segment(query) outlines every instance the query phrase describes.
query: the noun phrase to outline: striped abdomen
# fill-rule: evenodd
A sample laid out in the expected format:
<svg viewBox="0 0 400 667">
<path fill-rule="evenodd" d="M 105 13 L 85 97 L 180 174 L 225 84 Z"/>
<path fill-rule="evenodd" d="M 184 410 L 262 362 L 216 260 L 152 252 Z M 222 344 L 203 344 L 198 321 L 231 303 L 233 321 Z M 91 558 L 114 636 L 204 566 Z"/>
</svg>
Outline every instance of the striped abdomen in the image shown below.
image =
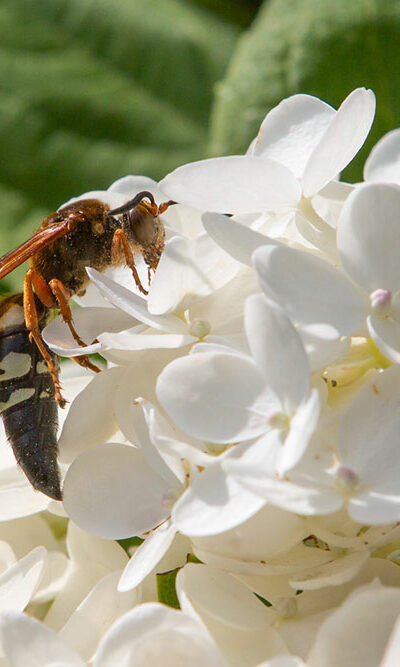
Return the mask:
<svg viewBox="0 0 400 667">
<path fill-rule="evenodd" d="M 0 305 L 0 410 L 6 433 L 17 461 L 34 488 L 57 500 L 62 499 L 57 461 L 58 448 L 57 444 L 58 408 L 54 396 L 54 385 L 46 364 L 35 344 L 29 340 L 29 333 L 25 327 L 22 304 L 22 294 L 5 299 Z M 45 323 L 46 315 L 44 307 L 37 301 L 42 327 Z"/>
</svg>

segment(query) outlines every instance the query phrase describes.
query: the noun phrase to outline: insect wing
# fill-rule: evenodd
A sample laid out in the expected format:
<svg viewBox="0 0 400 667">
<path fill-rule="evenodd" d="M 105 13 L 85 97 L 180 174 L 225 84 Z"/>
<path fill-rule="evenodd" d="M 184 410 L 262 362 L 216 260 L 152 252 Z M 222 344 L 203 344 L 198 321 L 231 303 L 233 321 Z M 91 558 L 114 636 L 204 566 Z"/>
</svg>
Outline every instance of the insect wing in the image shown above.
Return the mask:
<svg viewBox="0 0 400 667">
<path fill-rule="evenodd" d="M 16 248 L 0 258 L 0 279 L 2 279 L 37 252 L 58 238 L 68 233 L 70 221 L 67 219 L 62 222 L 54 224 L 42 229 L 29 239 Z"/>
</svg>

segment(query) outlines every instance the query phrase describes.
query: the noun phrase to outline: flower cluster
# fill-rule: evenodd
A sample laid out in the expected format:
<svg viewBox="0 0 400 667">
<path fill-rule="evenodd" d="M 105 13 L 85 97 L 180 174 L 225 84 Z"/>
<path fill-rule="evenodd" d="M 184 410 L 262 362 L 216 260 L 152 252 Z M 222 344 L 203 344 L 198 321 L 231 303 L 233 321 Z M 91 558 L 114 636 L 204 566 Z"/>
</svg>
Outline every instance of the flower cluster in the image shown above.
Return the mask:
<svg viewBox="0 0 400 667">
<path fill-rule="evenodd" d="M 43 334 L 48 345 L 61 356 L 101 353 L 108 365 L 98 376 L 66 376 L 63 383 L 71 403 L 60 434 L 60 464 L 65 475 L 63 508 L 31 490 L 3 448 L 0 483 L 0 640 L 10 666 L 34 664 L 169 666 L 369 667 L 398 665 L 400 655 L 400 129 L 380 140 L 366 160 L 363 183 L 349 184 L 339 180 L 340 173 L 361 149 L 373 121 L 376 101 L 371 90 L 353 90 L 337 111 L 311 95 L 293 95 L 268 113 L 246 155 L 210 159 L 181 166 L 158 183 L 144 177 L 126 176 L 104 191 L 85 193 L 115 208 L 145 189 L 158 201 L 177 201 L 163 214 L 167 243 L 146 297 L 139 293 L 129 269 L 112 269 L 102 274 L 88 267 L 91 284 L 74 313 L 76 328 L 87 347 L 77 347 L 61 317 L 50 322 Z M 147 281 L 147 267 L 137 262 L 141 280 Z"/>
</svg>

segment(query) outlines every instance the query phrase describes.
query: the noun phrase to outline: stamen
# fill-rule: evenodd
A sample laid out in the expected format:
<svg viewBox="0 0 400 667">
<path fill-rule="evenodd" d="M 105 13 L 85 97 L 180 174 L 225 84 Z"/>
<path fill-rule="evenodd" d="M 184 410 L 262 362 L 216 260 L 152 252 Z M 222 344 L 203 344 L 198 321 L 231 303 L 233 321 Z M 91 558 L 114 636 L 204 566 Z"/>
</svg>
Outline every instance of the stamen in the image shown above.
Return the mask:
<svg viewBox="0 0 400 667">
<path fill-rule="evenodd" d="M 268 423 L 272 428 L 276 428 L 282 430 L 287 430 L 290 425 L 290 417 L 282 412 L 278 412 L 271 414 L 268 418 Z"/>
</svg>

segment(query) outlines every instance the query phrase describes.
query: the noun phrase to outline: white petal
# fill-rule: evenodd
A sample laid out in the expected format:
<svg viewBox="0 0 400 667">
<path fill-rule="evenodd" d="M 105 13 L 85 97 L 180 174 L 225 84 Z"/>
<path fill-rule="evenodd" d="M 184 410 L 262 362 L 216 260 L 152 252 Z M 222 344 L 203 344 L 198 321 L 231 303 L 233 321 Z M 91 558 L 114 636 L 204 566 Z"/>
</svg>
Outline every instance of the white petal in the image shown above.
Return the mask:
<svg viewBox="0 0 400 667">
<path fill-rule="evenodd" d="M 261 660 L 277 655 L 287 650 L 277 631 L 267 624 L 258 629 L 248 630 L 240 629 L 231 625 L 226 624 L 223 620 L 219 620 L 196 607 L 181 584 L 181 579 L 185 570 L 181 570 L 178 574 L 176 581 L 177 592 L 180 604 L 184 612 L 196 620 L 206 624 L 227 661 L 227 665 L 234 665 L 238 667 L 252 667 L 259 664 Z M 263 612 L 268 622 L 271 623 L 274 619 L 274 615 L 265 606 Z"/>
<path fill-rule="evenodd" d="M 116 332 L 131 326 L 135 323 L 130 315 L 124 313 L 117 309 L 109 308 L 82 308 L 73 310 L 73 316 L 75 328 L 82 340 L 88 343 L 85 347 L 78 346 L 71 334 L 69 329 L 60 316 L 51 321 L 45 328 L 42 333 L 44 340 L 55 353 L 61 356 L 79 356 L 83 354 L 91 354 L 101 351 L 101 343 L 92 343 L 103 331 Z"/>
<path fill-rule="evenodd" d="M 282 655 L 265 662 L 261 663 L 256 667 L 307 667 L 307 665 L 299 658 L 289 655 Z"/>
<path fill-rule="evenodd" d="M 155 315 L 161 315 L 172 312 L 179 308 L 183 310 L 197 297 L 205 296 L 224 285 L 236 275 L 240 267 L 233 259 L 226 255 L 214 241 L 207 234 L 203 234 L 194 239 L 188 239 L 176 236 L 168 241 L 162 255 L 154 277 L 152 283 L 148 298 L 148 306 L 149 312 Z"/>
<path fill-rule="evenodd" d="M 82 658 L 88 661 L 95 653 L 97 645 L 113 622 L 129 610 L 137 603 L 137 593 L 133 591 L 121 593 L 117 591 L 117 584 L 120 574 L 119 572 L 114 572 L 102 578 L 79 605 L 59 633 L 60 638 L 77 651 Z"/>
<path fill-rule="evenodd" d="M 157 182 L 148 177 L 140 175 L 129 175 L 118 179 L 112 183 L 107 192 L 113 192 L 124 195 L 124 200 L 128 201 L 136 196 L 139 192 L 146 191 L 150 191 L 158 204 L 162 203 L 165 199 L 163 194 L 158 187 Z"/>
<path fill-rule="evenodd" d="M 137 296 L 141 296 L 130 268 L 126 266 L 116 266 L 110 265 L 105 269 L 104 273 L 108 278 L 121 285 Z M 86 307 L 92 307 L 113 308 L 113 306 L 106 298 L 102 296 L 97 287 L 91 281 L 87 286 L 85 294 L 81 296 L 74 295 L 72 298 L 79 306 Z M 148 268 L 141 256 L 137 255 L 135 258 L 135 262 L 139 277 L 145 288 L 148 284 Z"/>
<path fill-rule="evenodd" d="M 374 491 L 361 491 L 349 499 L 348 504 L 348 511 L 351 518 L 358 523 L 372 526 L 377 525 L 384 525 L 391 522 L 399 521 L 400 517 L 400 492 L 397 490 L 396 494 L 391 494 L 389 489 L 387 493 L 383 487 L 381 494 Z"/>
<path fill-rule="evenodd" d="M 262 295 L 257 295 L 247 298 L 245 305 L 245 328 L 250 349 L 257 367 L 264 376 L 266 383 L 279 398 L 286 412 L 290 415 L 295 411 L 298 405 L 307 399 L 310 391 L 310 372 L 308 360 L 300 337 L 291 321 L 280 307 Z"/>
<path fill-rule="evenodd" d="M 368 330 L 371 337 L 383 355 L 395 363 L 400 363 L 400 323 L 391 318 L 386 319 L 375 315 L 371 315 L 367 319 Z"/>
<path fill-rule="evenodd" d="M 369 550 L 359 551 L 347 554 L 342 557 L 338 557 L 329 562 L 311 570 L 299 576 L 291 577 L 290 584 L 294 589 L 309 590 L 314 590 L 330 586 L 337 586 L 352 580 L 370 557 Z"/>
<path fill-rule="evenodd" d="M 128 561 L 128 557 L 124 549 L 115 541 L 101 539 L 88 534 L 74 523 L 69 521 L 67 531 L 66 545 L 71 565 L 67 582 L 54 599 L 45 617 L 45 623 L 57 632 L 62 628 L 79 605 L 91 591 L 93 587 L 107 574 L 116 570 L 121 571 Z"/>
<path fill-rule="evenodd" d="M 9 664 L 13 667 L 27 667 L 31 665 L 40 665 L 40 667 L 85 667 L 85 663 L 58 635 L 45 625 L 27 615 L 7 610 L 0 615 L 0 628 L 1 644 Z"/>
<path fill-rule="evenodd" d="M 327 324 L 343 335 L 357 333 L 365 317 L 366 303 L 360 294 L 345 275 L 331 265 L 310 253 L 282 246 L 274 248 L 264 246 L 254 252 L 253 261 L 258 274 L 262 289 L 286 310 L 295 323 L 304 324 Z"/>
<path fill-rule="evenodd" d="M 108 440 L 117 429 L 114 413 L 110 399 L 123 375 L 123 368 L 110 368 L 93 377 L 87 386 L 76 396 L 71 405 L 59 439 L 59 459 L 63 462 L 72 462 L 82 451 Z"/>
<path fill-rule="evenodd" d="M 159 349 L 144 350 L 129 354 L 124 362 L 129 364 L 125 369 L 125 373 L 113 399 L 114 410 L 119 427 L 128 441 L 135 443 L 136 436 L 135 423 L 137 408 L 134 402 L 139 396 L 153 403 L 157 403 L 155 388 L 157 377 L 167 364 L 183 352 L 179 350 Z"/>
<path fill-rule="evenodd" d="M 374 118 L 375 110 L 375 97 L 373 92 L 364 88 L 357 88 L 343 102 L 319 143 L 314 149 L 308 160 L 304 171 L 303 186 L 305 196 L 309 197 L 315 194 L 338 175 L 360 150 L 368 134 Z"/>
<path fill-rule="evenodd" d="M 364 177 L 365 181 L 398 183 L 400 185 L 400 129 L 398 128 L 389 132 L 382 137 L 372 149 L 364 167 Z"/>
<path fill-rule="evenodd" d="M 197 610 L 205 613 L 214 619 L 232 627 L 243 630 L 255 630 L 269 625 L 270 619 L 265 607 L 246 586 L 231 575 L 208 566 L 188 563 L 179 573 L 179 587 L 190 600 Z"/>
<path fill-rule="evenodd" d="M 385 651 L 384 657 L 381 663 L 381 667 L 395 667 L 399 664 L 400 652 L 400 615 L 395 624 Z"/>
<path fill-rule="evenodd" d="M 10 547 L 17 558 L 23 557 L 35 547 L 39 545 L 45 547 L 48 552 L 58 552 L 60 546 L 59 542 L 55 538 L 47 520 L 45 520 L 44 515 L 39 514 L 34 516 L 25 517 L 18 520 L 1 522 L 0 527 L 0 538 Z M 11 566 L 16 561 L 15 556 L 10 563 Z"/>
<path fill-rule="evenodd" d="M 179 611 L 157 603 L 148 603 L 139 606 L 126 614 L 116 622 L 100 642 L 93 665 L 93 667 L 114 667 L 121 665 L 129 665 L 136 667 L 147 667 L 151 665 L 161 665 L 165 667 L 177 667 L 177 665 L 189 665 L 193 667 L 224 667 L 225 664 L 217 648 L 203 625 Z"/>
<path fill-rule="evenodd" d="M 228 283 L 205 298 L 193 303 L 189 311 L 189 321 L 198 320 L 204 320 L 210 323 L 211 333 L 201 339 L 208 344 L 212 342 L 216 343 L 225 341 L 221 344 L 242 350 L 246 347 L 243 326 L 243 308 L 245 299 L 252 294 L 260 292 L 255 273 L 252 268 L 242 267 L 238 274 Z"/>
<path fill-rule="evenodd" d="M 77 524 L 90 533 L 107 539 L 122 539 L 147 532 L 166 519 L 170 511 L 166 501 L 169 497 L 170 488 L 145 462 L 141 453 L 131 446 L 115 444 L 99 446 L 80 455 L 69 468 L 64 485 L 64 505 L 68 514 Z"/>
<path fill-rule="evenodd" d="M 4 572 L 0 576 L 0 612 L 9 610 L 18 611 L 23 611 L 28 604 L 38 588 L 43 575 L 44 570 L 47 560 L 47 550 L 42 546 L 38 546 L 25 556 L 11 566 Z"/>
<path fill-rule="evenodd" d="M 130 351 L 160 348 L 169 349 L 174 349 L 186 346 L 195 343 L 198 339 L 192 336 L 183 334 L 146 334 L 136 333 L 136 328 L 124 331 L 114 334 L 107 333 L 99 335 L 99 340 L 106 349 L 103 351 L 108 352 L 107 347 L 111 350 L 125 350 Z"/>
<path fill-rule="evenodd" d="M 17 465 L 11 451 L 12 460 L 7 466 L 1 465 L 0 474 L 0 521 L 7 521 L 31 515 L 46 509 L 49 503 L 49 499 L 43 494 L 39 493 L 34 490 L 21 470 Z M 1 448 L 6 450 L 6 443 L 2 443 Z"/>
<path fill-rule="evenodd" d="M 332 107 L 315 97 L 303 94 L 297 94 L 285 99 L 268 113 L 261 125 L 255 144 L 253 154 L 275 159 L 285 165 L 294 173 L 297 178 L 302 178 L 304 168 L 311 153 L 322 137 L 330 123 L 335 116 L 335 111 Z"/>
<path fill-rule="evenodd" d="M 293 474 L 293 482 L 290 475 L 283 479 L 277 479 L 274 473 L 274 463 L 282 445 L 278 431 L 273 431 L 249 446 L 242 456 L 236 460 L 229 458 L 224 463 L 224 467 L 229 476 L 234 478 L 237 483 L 275 506 L 301 515 L 328 514 L 332 513 L 339 509 L 343 503 L 341 496 L 312 478 L 300 480 Z"/>
<path fill-rule="evenodd" d="M 171 521 L 167 521 L 157 528 L 147 536 L 145 540 L 137 549 L 126 566 L 118 582 L 118 591 L 127 591 L 137 587 L 155 567 L 169 548 L 176 534 L 176 529 Z"/>
<path fill-rule="evenodd" d="M 379 665 L 394 624 L 400 611 L 400 589 L 380 586 L 377 581 L 369 586 L 355 591 L 339 608 L 329 615 L 320 628 L 307 662 L 310 667 L 320 667 L 325 664 L 334 667 L 344 664 L 353 667 L 375 667 Z"/>
<path fill-rule="evenodd" d="M 318 390 L 313 389 L 310 394 L 308 400 L 298 407 L 297 411 L 290 421 L 290 426 L 289 433 L 284 442 L 280 450 L 277 460 L 277 472 L 282 476 L 299 462 L 306 450 L 317 425 L 320 411 L 320 402 Z"/>
<path fill-rule="evenodd" d="M 328 183 L 319 193 L 317 199 L 319 199 L 319 197 L 323 197 L 329 200 L 333 200 L 339 203 L 343 203 L 348 197 L 355 188 L 355 185 L 340 181 L 333 180 Z M 313 204 L 314 206 L 314 199 Z"/>
<path fill-rule="evenodd" d="M 209 159 L 184 165 L 169 174 L 160 182 L 160 186 L 171 199 L 194 207 L 204 211 L 209 210 L 221 213 L 244 213 L 278 209 L 297 204 L 301 194 L 300 187 L 292 173 L 285 167 L 272 160 L 251 156 L 230 156 Z"/>
<path fill-rule="evenodd" d="M 398 214 L 400 203 L 400 186 L 383 183 L 371 183 L 359 187 L 353 192 L 345 203 L 338 224 L 337 242 L 342 264 L 345 270 L 353 280 L 369 293 L 378 288 L 388 289 L 396 292 L 400 286 L 400 268 L 398 260 L 400 249 L 400 227 L 398 223 Z"/>
<path fill-rule="evenodd" d="M 157 387 L 157 395 L 160 403 L 180 428 L 196 438 L 217 443 L 235 442 L 255 437 L 268 429 L 267 410 L 270 401 L 263 378 L 253 361 L 249 358 L 235 354 L 210 353 L 193 355 L 175 360 L 165 368 L 158 378 Z"/>
<path fill-rule="evenodd" d="M 219 462 L 208 467 L 196 478 L 177 502 L 174 507 L 172 515 L 174 523 L 182 533 L 194 536 L 212 535 L 222 533 L 239 525 L 258 512 L 265 504 L 264 500 L 245 488 L 222 468 Z M 241 449 L 240 444 L 236 448 Z"/>
<path fill-rule="evenodd" d="M 238 261 L 248 266 L 252 266 L 251 256 L 255 249 L 263 245 L 279 245 L 279 242 L 275 241 L 228 216 L 210 212 L 205 212 L 202 217 L 204 227 L 208 233 L 220 247 Z"/>
<path fill-rule="evenodd" d="M 337 361 L 338 359 L 343 358 L 349 349 L 349 339 L 341 336 L 329 325 L 317 325 L 299 326 L 297 330 L 303 342 L 304 347 L 308 355 L 311 372 L 323 369 L 327 366 Z"/>
<path fill-rule="evenodd" d="M 94 269 L 87 268 L 88 275 L 105 297 L 118 308 L 124 311 L 133 317 L 146 324 L 159 330 L 174 333 L 180 332 L 185 334 L 185 324 L 178 318 L 172 315 L 154 316 L 148 312 L 146 300 L 136 295 L 131 291 L 111 280 Z"/>
<path fill-rule="evenodd" d="M 302 209 L 295 212 L 294 222 L 301 239 L 301 245 L 308 247 L 314 247 L 321 251 L 323 255 L 330 259 L 333 263 L 337 264 L 336 232 L 334 228 L 327 222 L 317 215 L 313 207 L 309 206 L 307 199 L 305 204 Z"/>
<path fill-rule="evenodd" d="M 360 389 L 356 396 L 349 406 L 342 420 L 338 433 L 338 451 L 341 464 L 351 469 L 359 475 L 362 486 L 368 485 L 373 490 L 379 493 L 381 483 L 386 489 L 389 481 L 392 485 L 392 494 L 397 490 L 398 498 L 396 503 L 400 503 L 400 462 L 398 454 L 398 435 L 400 431 L 400 413 L 398 409 L 400 398 L 400 366 L 392 366 L 374 378 Z"/>
<path fill-rule="evenodd" d="M 255 563 L 260 566 L 260 561 L 269 561 L 275 558 L 279 559 L 281 555 L 286 553 L 309 535 L 307 523 L 293 512 L 287 512 L 267 504 L 243 523 L 227 531 L 211 536 L 191 536 L 196 554 L 199 549 L 210 554 L 224 556 L 236 562 L 239 567 L 243 563 Z"/>
<path fill-rule="evenodd" d="M 44 603 L 42 602 L 48 603 L 54 600 L 55 597 L 66 584 L 70 571 L 71 563 L 67 556 L 59 551 L 53 551 L 48 553 L 48 557 L 47 566 L 45 570 L 38 589 L 34 597 L 35 602 Z"/>
<path fill-rule="evenodd" d="M 143 413 L 143 421 L 136 420 L 144 426 L 139 433 L 138 443 L 152 468 L 180 493 L 186 485 L 186 472 L 181 458 L 167 448 L 166 443 L 170 438 L 176 439 L 179 436 L 185 439 L 185 435 L 172 427 L 172 426 L 157 409 L 154 405 L 142 399 L 138 401 Z M 189 438 L 190 445 L 201 447 L 201 443 L 193 439 Z"/>
<path fill-rule="evenodd" d="M 128 557 L 124 549 L 116 542 L 96 537 L 79 528 L 75 523 L 69 521 L 67 531 L 66 544 L 68 553 L 71 560 L 77 566 L 91 571 L 95 568 L 95 564 L 100 567 L 102 575 L 106 573 L 124 568 L 128 560 Z M 96 583 L 100 577 L 95 579 Z"/>
<path fill-rule="evenodd" d="M 166 237 L 168 238 L 169 234 L 174 235 L 178 233 L 188 238 L 196 238 L 204 232 L 201 220 L 201 211 L 192 207 L 187 206 L 180 204 L 169 207 L 162 217 L 166 230 Z"/>
</svg>

